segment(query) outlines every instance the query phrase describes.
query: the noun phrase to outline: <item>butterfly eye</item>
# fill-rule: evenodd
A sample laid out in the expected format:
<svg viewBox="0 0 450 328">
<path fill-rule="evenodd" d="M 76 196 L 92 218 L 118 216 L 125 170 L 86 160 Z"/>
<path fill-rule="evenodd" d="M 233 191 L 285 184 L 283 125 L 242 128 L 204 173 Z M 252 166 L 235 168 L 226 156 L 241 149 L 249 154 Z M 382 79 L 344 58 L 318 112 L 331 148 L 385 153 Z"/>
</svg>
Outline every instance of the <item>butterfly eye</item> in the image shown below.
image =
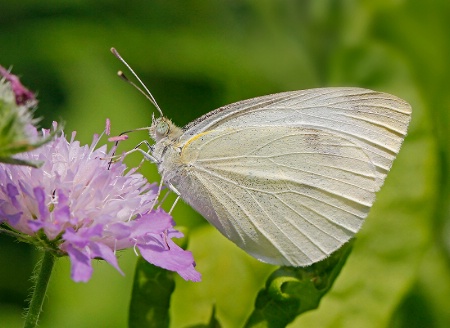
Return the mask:
<svg viewBox="0 0 450 328">
<path fill-rule="evenodd" d="M 156 131 L 158 135 L 164 136 L 168 134 L 169 130 L 169 125 L 168 123 L 164 121 L 160 121 L 156 126 Z"/>
</svg>

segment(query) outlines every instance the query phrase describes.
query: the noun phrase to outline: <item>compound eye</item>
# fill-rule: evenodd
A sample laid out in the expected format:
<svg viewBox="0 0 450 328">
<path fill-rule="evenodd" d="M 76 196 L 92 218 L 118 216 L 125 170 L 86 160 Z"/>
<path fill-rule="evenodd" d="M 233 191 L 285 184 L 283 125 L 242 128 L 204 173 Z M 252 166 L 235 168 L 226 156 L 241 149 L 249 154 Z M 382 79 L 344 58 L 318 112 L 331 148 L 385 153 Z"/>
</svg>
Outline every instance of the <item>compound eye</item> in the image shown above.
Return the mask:
<svg viewBox="0 0 450 328">
<path fill-rule="evenodd" d="M 164 121 L 161 121 L 157 123 L 156 128 L 156 133 L 159 135 L 164 136 L 168 134 L 169 130 L 169 125 L 168 123 Z"/>
</svg>

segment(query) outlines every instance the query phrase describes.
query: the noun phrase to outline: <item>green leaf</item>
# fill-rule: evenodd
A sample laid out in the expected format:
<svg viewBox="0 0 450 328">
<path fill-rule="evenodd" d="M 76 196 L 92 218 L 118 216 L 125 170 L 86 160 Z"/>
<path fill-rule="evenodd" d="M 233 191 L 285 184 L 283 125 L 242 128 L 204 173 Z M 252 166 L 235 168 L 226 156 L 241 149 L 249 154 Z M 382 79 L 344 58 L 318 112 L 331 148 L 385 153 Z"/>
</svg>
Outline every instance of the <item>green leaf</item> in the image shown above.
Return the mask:
<svg viewBox="0 0 450 328">
<path fill-rule="evenodd" d="M 300 314 L 318 307 L 321 299 L 330 289 L 341 270 L 347 258 L 351 252 L 353 241 L 352 240 L 335 253 L 325 260 L 304 268 L 282 267 L 274 272 L 267 280 L 265 289 L 261 290 L 258 294 L 255 304 L 255 309 L 246 323 L 245 327 L 284 327 L 295 319 Z"/>
<path fill-rule="evenodd" d="M 137 263 L 129 311 L 129 317 L 128 324 L 130 328 L 153 327 L 161 328 L 169 326 L 169 316 L 170 298 L 175 288 L 175 284 L 173 276 L 173 272 L 155 266 L 147 262 L 143 258 L 139 258 Z"/>
</svg>

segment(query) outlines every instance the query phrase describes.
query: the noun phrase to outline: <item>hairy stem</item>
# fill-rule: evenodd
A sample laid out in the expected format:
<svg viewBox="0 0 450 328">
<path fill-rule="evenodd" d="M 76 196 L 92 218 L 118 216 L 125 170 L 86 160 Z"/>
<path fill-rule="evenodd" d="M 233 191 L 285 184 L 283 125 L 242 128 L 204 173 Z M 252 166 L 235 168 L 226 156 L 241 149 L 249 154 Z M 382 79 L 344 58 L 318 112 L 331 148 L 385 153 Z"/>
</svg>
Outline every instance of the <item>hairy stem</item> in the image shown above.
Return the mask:
<svg viewBox="0 0 450 328">
<path fill-rule="evenodd" d="M 32 328 L 36 327 L 42 310 L 43 304 L 47 289 L 53 267 L 56 259 L 54 255 L 49 252 L 44 252 L 44 254 L 41 261 L 39 261 L 36 267 L 35 274 L 35 284 L 29 308 L 26 317 L 24 328 Z"/>
</svg>

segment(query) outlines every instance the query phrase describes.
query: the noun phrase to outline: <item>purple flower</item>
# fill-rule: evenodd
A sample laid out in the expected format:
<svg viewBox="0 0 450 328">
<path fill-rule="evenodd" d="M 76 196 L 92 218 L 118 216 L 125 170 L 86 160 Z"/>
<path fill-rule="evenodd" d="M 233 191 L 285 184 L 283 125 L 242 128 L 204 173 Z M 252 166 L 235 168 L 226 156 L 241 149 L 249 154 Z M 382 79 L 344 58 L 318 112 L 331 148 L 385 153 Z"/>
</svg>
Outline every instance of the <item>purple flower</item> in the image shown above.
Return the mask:
<svg viewBox="0 0 450 328">
<path fill-rule="evenodd" d="M 34 243 L 58 255 L 69 255 L 71 262 L 71 276 L 74 281 L 88 281 L 92 274 L 91 259 L 102 258 L 121 272 L 117 262 L 116 251 L 127 248 L 136 247 L 148 262 L 166 269 L 178 272 L 185 280 L 200 281 L 201 276 L 194 268 L 195 264 L 191 253 L 180 248 L 171 239 L 183 236 L 173 228 L 174 222 L 168 214 L 160 210 L 152 211 L 157 190 L 156 185 L 150 185 L 143 176 L 132 169 L 128 171 L 124 163 L 118 162 L 112 164 L 108 170 L 110 153 L 105 146 L 97 147 L 99 137 L 95 135 L 91 146 L 80 146 L 73 133 L 69 141 L 62 135 L 45 145 L 32 151 L 18 155 L 21 159 L 44 162 L 43 166 L 38 169 L 25 166 L 16 166 L 0 164 L 0 223 L 20 235 L 21 239 Z M 44 136 L 50 134 L 45 129 Z"/>
</svg>

